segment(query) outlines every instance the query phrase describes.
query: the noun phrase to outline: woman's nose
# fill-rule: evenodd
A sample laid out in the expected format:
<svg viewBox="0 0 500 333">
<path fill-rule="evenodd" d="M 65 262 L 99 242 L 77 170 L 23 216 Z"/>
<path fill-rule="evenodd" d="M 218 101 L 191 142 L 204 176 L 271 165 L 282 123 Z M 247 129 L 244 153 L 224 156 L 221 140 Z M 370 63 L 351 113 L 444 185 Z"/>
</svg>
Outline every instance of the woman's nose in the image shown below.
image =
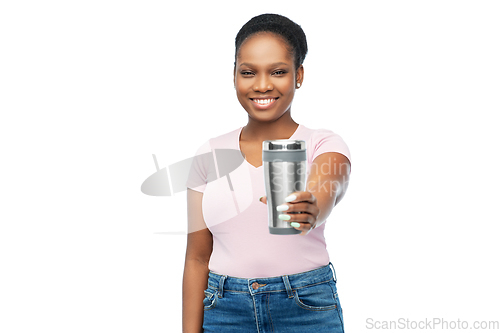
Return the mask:
<svg viewBox="0 0 500 333">
<path fill-rule="evenodd" d="M 254 85 L 254 91 L 264 92 L 268 91 L 273 90 L 273 86 L 268 76 L 264 75 L 261 76 L 256 78 L 256 81 Z"/>
</svg>

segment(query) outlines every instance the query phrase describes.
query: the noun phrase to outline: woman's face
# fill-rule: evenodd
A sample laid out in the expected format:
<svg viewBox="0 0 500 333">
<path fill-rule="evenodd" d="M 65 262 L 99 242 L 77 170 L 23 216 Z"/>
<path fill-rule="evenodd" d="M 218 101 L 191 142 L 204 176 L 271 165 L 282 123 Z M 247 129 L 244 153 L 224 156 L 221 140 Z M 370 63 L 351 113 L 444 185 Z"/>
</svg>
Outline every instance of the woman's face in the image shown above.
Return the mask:
<svg viewBox="0 0 500 333">
<path fill-rule="evenodd" d="M 238 100 L 253 120 L 268 122 L 277 120 L 290 109 L 293 99 L 297 82 L 302 84 L 303 74 L 303 69 L 301 65 L 296 73 L 294 61 L 285 42 L 279 37 L 270 33 L 260 33 L 252 36 L 241 45 L 235 67 L 234 82 Z"/>
</svg>

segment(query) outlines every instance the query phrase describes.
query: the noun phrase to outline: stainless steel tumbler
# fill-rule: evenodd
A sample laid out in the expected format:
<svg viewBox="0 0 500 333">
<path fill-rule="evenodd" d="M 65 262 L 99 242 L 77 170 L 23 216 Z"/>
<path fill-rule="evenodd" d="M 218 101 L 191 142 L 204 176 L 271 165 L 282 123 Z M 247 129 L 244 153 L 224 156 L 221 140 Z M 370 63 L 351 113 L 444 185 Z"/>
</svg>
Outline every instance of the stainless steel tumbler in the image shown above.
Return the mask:
<svg viewBox="0 0 500 333">
<path fill-rule="evenodd" d="M 285 198 L 295 191 L 305 191 L 307 158 L 306 153 L 306 143 L 302 140 L 267 140 L 263 142 L 263 162 L 268 211 L 269 230 L 271 234 L 287 235 L 290 234 L 300 234 L 301 232 L 290 226 L 290 222 L 279 219 L 278 217 L 281 213 L 276 210 L 277 206 L 285 203 Z"/>
</svg>

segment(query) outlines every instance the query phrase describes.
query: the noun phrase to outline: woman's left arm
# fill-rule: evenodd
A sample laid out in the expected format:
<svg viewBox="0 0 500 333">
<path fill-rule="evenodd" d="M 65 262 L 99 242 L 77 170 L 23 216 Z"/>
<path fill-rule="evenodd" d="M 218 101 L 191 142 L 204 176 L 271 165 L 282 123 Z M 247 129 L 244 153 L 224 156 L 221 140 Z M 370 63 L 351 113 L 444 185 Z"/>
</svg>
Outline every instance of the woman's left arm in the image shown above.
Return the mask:
<svg viewBox="0 0 500 333">
<path fill-rule="evenodd" d="M 289 207 L 283 210 L 281 214 L 290 216 L 288 221 L 298 223 L 290 225 L 303 232 L 299 235 L 307 235 L 310 231 L 324 223 L 334 207 L 338 204 L 343 197 L 348 187 L 350 171 L 350 162 L 347 157 L 339 153 L 328 152 L 317 156 L 312 163 L 306 185 L 305 191 L 292 193 L 287 199 L 288 202 L 283 203 L 282 208 Z M 287 216 L 282 219 L 287 220 Z"/>
</svg>

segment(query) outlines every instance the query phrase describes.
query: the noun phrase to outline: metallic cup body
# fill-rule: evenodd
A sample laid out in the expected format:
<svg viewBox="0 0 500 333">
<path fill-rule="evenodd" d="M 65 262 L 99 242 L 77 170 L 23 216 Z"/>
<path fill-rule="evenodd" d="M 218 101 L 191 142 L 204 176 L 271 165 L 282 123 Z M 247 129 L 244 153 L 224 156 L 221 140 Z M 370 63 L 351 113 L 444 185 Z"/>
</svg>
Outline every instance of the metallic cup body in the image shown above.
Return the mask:
<svg viewBox="0 0 500 333">
<path fill-rule="evenodd" d="M 284 213 L 276 211 L 276 207 L 285 203 L 285 198 L 295 191 L 305 191 L 307 158 L 305 141 L 301 140 L 268 140 L 263 142 L 263 156 L 264 178 L 266 191 L 268 211 L 269 230 L 271 234 L 287 235 L 292 234 L 300 234 L 301 232 L 290 226 L 290 222 L 278 218 L 279 215 Z"/>
</svg>

